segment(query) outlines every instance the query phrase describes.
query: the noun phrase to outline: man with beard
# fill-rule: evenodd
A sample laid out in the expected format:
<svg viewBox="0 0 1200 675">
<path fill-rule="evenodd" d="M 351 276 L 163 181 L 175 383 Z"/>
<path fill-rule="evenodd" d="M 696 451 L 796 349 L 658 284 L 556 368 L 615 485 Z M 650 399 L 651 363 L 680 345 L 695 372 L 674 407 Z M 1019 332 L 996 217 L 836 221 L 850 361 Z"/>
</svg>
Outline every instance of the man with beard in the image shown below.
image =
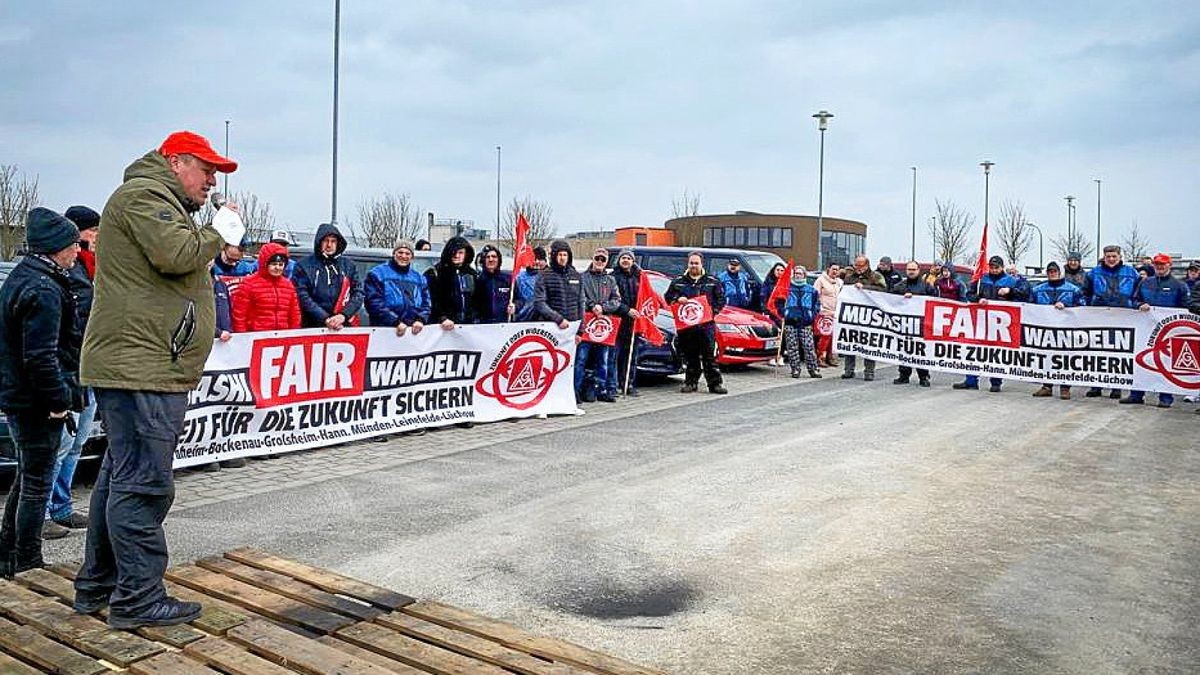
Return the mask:
<svg viewBox="0 0 1200 675">
<path fill-rule="evenodd" d="M 845 286 L 853 286 L 861 290 L 869 290 L 886 292 L 888 288 L 887 279 L 877 271 L 872 270 L 869 265 L 869 259 L 863 255 L 858 255 L 853 262 L 853 267 L 847 270 L 844 275 Z M 845 364 L 842 379 L 854 379 L 857 359 L 857 355 L 843 355 Z M 864 366 L 863 377 L 864 381 L 873 381 L 875 376 L 876 361 L 864 357 Z"/>
<path fill-rule="evenodd" d="M 926 281 L 920 270 L 919 264 L 913 260 L 906 264 L 906 276 L 892 287 L 892 293 L 902 295 L 907 299 L 917 296 L 937 297 L 938 294 L 936 288 Z M 901 385 L 909 383 L 913 370 L 912 366 L 900 365 L 898 369 L 900 375 L 893 380 L 893 384 Z M 930 373 L 928 369 L 917 368 L 919 387 L 930 387 Z"/>
<path fill-rule="evenodd" d="M 680 329 L 677 334 L 677 343 L 685 362 L 685 380 L 680 393 L 693 393 L 697 391 L 700 376 L 703 372 L 709 392 L 715 394 L 728 394 L 727 389 L 723 386 L 722 377 L 715 364 L 715 322 L 711 320 L 706 322 Z M 707 300 L 714 318 L 725 306 L 724 285 L 716 278 L 704 272 L 702 253 L 693 252 L 688 255 L 686 271 L 671 282 L 663 298 L 670 305 L 682 298 L 704 296 Z"/>
</svg>

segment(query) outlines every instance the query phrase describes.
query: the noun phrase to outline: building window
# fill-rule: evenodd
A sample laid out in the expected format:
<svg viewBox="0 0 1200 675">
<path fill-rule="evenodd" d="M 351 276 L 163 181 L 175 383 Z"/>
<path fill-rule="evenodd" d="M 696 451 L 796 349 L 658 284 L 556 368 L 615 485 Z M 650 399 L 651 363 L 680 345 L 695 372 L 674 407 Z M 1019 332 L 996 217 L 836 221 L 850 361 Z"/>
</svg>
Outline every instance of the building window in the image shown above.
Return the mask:
<svg viewBox="0 0 1200 675">
<path fill-rule="evenodd" d="M 758 232 L 758 228 L 752 227 L 748 229 L 747 236 L 747 246 L 759 246 Z"/>
<path fill-rule="evenodd" d="M 843 232 L 831 232 L 827 231 L 822 234 L 821 246 L 823 259 L 826 264 L 835 263 L 844 266 L 849 265 L 853 259 L 865 251 L 865 236 L 861 235 Z"/>
<path fill-rule="evenodd" d="M 635 245 L 639 246 L 643 246 L 647 245 L 647 235 L 644 233 L 636 233 L 635 236 Z"/>
<path fill-rule="evenodd" d="M 780 228 L 782 231 L 782 247 L 789 248 L 793 246 L 792 229 L 790 228 Z"/>
</svg>

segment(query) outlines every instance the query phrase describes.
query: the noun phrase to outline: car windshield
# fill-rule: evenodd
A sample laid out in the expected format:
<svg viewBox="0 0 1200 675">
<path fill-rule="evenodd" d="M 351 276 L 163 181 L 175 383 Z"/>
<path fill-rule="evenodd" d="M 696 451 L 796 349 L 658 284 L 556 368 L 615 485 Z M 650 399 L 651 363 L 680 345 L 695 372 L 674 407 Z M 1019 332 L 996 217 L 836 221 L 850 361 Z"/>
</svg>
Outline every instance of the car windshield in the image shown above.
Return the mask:
<svg viewBox="0 0 1200 675">
<path fill-rule="evenodd" d="M 766 279 L 772 267 L 776 264 L 783 264 L 784 262 L 779 256 L 771 253 L 744 253 L 742 257 L 755 274 L 760 281 Z"/>
<path fill-rule="evenodd" d="M 670 284 L 670 279 L 663 277 L 651 277 L 651 284 L 654 290 L 660 295 L 664 295 Z"/>
</svg>

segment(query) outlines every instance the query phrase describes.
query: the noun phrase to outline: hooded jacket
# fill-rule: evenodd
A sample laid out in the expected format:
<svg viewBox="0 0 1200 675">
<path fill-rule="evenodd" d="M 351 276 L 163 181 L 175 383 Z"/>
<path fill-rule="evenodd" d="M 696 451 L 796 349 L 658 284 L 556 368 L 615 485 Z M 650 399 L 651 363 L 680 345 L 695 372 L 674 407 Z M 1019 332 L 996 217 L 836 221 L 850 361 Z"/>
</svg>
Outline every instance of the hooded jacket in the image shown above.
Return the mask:
<svg viewBox="0 0 1200 675">
<path fill-rule="evenodd" d="M 268 260 L 276 254 L 288 255 L 286 247 L 273 243 L 267 243 L 260 250 L 258 257 L 258 271 L 244 280 L 232 297 L 232 320 L 234 333 L 297 329 L 301 327 L 301 310 L 295 286 L 286 276 L 272 277 L 268 270 Z"/>
<path fill-rule="evenodd" d="M 200 208 L 187 196 L 164 156 L 153 150 L 127 167 L 123 183 L 111 196 L 104 209 L 96 247 L 98 251 L 94 300 L 82 349 L 81 378 L 84 386 L 164 392 L 189 392 L 196 386 L 211 348 L 215 325 L 215 307 L 211 276 L 206 268 L 224 242 L 212 226 L 199 226 L 190 215 Z"/>
<path fill-rule="evenodd" d="M 75 302 L 70 289 L 71 280 L 67 271 L 42 255 L 27 255 L 17 264 L 0 289 L 0 381 L 0 408 L 7 413 L 28 412 L 44 418 L 51 412 L 83 409 L 78 376 L 80 345 Z"/>
<path fill-rule="evenodd" d="M 426 278 L 410 266 L 402 267 L 393 259 L 374 267 L 367 276 L 365 283 L 365 301 L 371 325 L 396 327 L 400 322 L 410 326 L 413 322 L 429 323 L 431 308 L 431 296 Z"/>
<path fill-rule="evenodd" d="M 480 270 L 476 281 L 473 299 L 473 309 L 479 323 L 502 323 L 508 321 L 507 308 L 511 297 L 515 301 L 515 293 L 512 289 L 511 274 L 503 270 L 503 256 L 495 246 L 487 245 L 480 252 Z M 490 252 L 495 252 L 500 263 L 494 273 L 484 269 L 482 259 Z"/>
<path fill-rule="evenodd" d="M 952 275 L 941 277 L 933 284 L 937 291 L 939 297 L 945 299 L 966 302 L 968 298 L 968 294 L 965 284 Z"/>
<path fill-rule="evenodd" d="M 832 316 L 836 310 L 837 301 L 837 297 L 844 285 L 844 281 L 839 277 L 831 277 L 827 271 L 821 273 L 813 284 L 814 289 L 818 292 L 820 300 L 820 313 L 827 316 Z"/>
<path fill-rule="evenodd" d="M 585 309 L 589 311 L 596 305 L 600 306 L 603 314 L 612 315 L 617 314 L 622 304 L 622 298 L 619 292 L 616 281 L 606 270 L 595 270 L 593 266 L 589 266 L 581 275 Z"/>
<path fill-rule="evenodd" d="M 1122 263 L 1115 267 L 1109 267 L 1103 264 L 1098 265 L 1087 272 L 1085 279 L 1084 292 L 1090 306 L 1135 308 L 1133 297 L 1140 279 L 1139 274 L 1132 266 Z"/>
<path fill-rule="evenodd" d="M 529 265 L 518 274 L 515 283 L 514 302 L 516 306 L 515 321 L 539 321 L 533 301 L 534 293 L 537 280 L 541 276 L 541 271 Z"/>
<path fill-rule="evenodd" d="M 1154 275 L 1143 280 L 1138 285 L 1135 293 L 1134 304 L 1139 306 L 1143 303 L 1153 306 L 1162 307 L 1187 308 L 1189 301 L 1189 289 L 1184 282 L 1169 275 L 1161 276 Z"/>
<path fill-rule="evenodd" d="M 788 293 L 783 310 L 784 321 L 788 325 L 801 328 L 811 326 L 820 312 L 821 306 L 820 295 L 806 280 L 802 282 L 789 281 Z"/>
<path fill-rule="evenodd" d="M 471 324 L 477 322 L 473 301 L 478 274 L 471 264 L 475 257 L 474 247 L 464 238 L 456 236 L 450 239 L 443 248 L 439 262 L 425 272 L 432 300 L 431 322 L 440 323 L 448 319 L 455 323 Z M 455 252 L 465 250 L 465 255 L 462 264 L 457 266 L 452 262 Z"/>
<path fill-rule="evenodd" d="M 342 255 L 348 243 L 336 225 L 326 223 L 319 226 L 314 239 L 314 254 L 298 261 L 292 275 L 302 312 L 302 323 L 304 327 L 323 327 L 330 316 L 340 313 L 349 321 L 356 317 L 363 305 L 364 293 L 357 269 L 353 263 Z M 339 243 L 333 256 L 325 256 L 321 250 L 321 241 L 331 233 Z"/>
<path fill-rule="evenodd" d="M 564 240 L 554 240 L 550 246 L 549 265 L 541 274 L 535 284 L 534 295 L 534 306 L 537 317 L 556 323 L 563 321 L 581 321 L 586 310 L 580 273 L 574 269 L 572 252 L 568 243 Z M 557 254 L 560 250 L 568 253 L 568 261 L 564 267 L 557 264 Z"/>
<path fill-rule="evenodd" d="M 981 299 L 1006 301 L 1011 302 L 1021 302 L 1027 299 L 1019 296 L 1015 291 L 1018 283 L 1016 279 L 1004 272 L 997 274 L 988 273 L 983 275 L 979 280 L 968 289 L 968 298 L 972 301 L 977 301 Z M 999 291 L 1003 288 L 1011 289 L 1007 296 L 1000 296 Z"/>
<path fill-rule="evenodd" d="M 1064 278 L 1060 278 L 1056 281 L 1049 280 L 1034 287 L 1031 293 L 1031 302 L 1040 305 L 1054 305 L 1060 302 L 1067 307 L 1077 307 L 1086 305 L 1082 290 L 1078 286 Z"/>
</svg>

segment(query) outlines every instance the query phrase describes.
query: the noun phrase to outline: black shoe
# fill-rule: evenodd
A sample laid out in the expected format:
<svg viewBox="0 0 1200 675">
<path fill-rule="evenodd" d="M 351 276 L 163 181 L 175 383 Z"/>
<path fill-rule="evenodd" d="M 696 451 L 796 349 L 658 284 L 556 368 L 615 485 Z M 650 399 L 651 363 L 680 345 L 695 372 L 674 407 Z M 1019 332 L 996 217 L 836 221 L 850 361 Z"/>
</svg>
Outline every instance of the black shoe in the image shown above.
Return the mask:
<svg viewBox="0 0 1200 675">
<path fill-rule="evenodd" d="M 965 382 L 960 382 L 952 385 L 952 389 L 959 390 L 978 390 L 978 385 L 971 385 Z"/>
<path fill-rule="evenodd" d="M 892 383 L 896 385 L 906 385 L 910 383 L 910 379 L 906 377 L 896 377 Z"/>
<path fill-rule="evenodd" d="M 868 382 L 873 381 L 874 381 L 875 377 L 874 373 L 872 372 L 870 373 L 864 373 L 863 380 Z"/>
<path fill-rule="evenodd" d="M 79 614 L 93 614 L 99 612 L 108 606 L 109 596 L 86 596 L 76 591 L 73 607 L 74 611 Z"/>
<path fill-rule="evenodd" d="M 921 378 L 918 383 L 920 387 L 928 388 L 931 386 L 929 378 Z"/>
<path fill-rule="evenodd" d="M 852 379 L 854 379 L 855 375 L 851 372 L 852 373 L 844 373 L 841 375 L 841 379 L 847 380 Z"/>
<path fill-rule="evenodd" d="M 53 521 L 46 521 L 43 526 L 42 535 L 42 540 L 54 540 L 63 538 L 69 535 L 71 531 L 67 527 Z"/>
<path fill-rule="evenodd" d="M 823 377 L 821 373 L 817 370 L 810 370 L 809 373 L 809 377 L 812 378 L 821 378 Z"/>
<path fill-rule="evenodd" d="M 429 431 L 423 427 L 421 428 L 414 429 L 406 433 L 411 436 L 422 436 L 426 435 Z"/>
<path fill-rule="evenodd" d="M 616 403 L 616 399 L 612 394 L 605 393 L 598 396 L 597 399 L 602 402 L 612 403 Z"/>
<path fill-rule="evenodd" d="M 1129 397 L 1122 398 L 1119 400 L 1119 404 L 1144 404 L 1144 399 L 1136 399 L 1131 396 Z"/>
<path fill-rule="evenodd" d="M 471 429 L 475 427 L 475 422 L 461 422 L 463 423 L 458 423 L 454 426 L 465 429 Z"/>
<path fill-rule="evenodd" d="M 797 379 L 801 377 L 801 371 L 797 370 L 793 370 L 790 374 L 791 378 Z"/>
<path fill-rule="evenodd" d="M 718 385 L 710 386 L 708 389 L 709 393 L 714 394 L 723 395 L 728 393 L 728 390 L 721 385 L 719 383 Z"/>
<path fill-rule="evenodd" d="M 135 616 L 124 616 L 111 611 L 107 621 L 109 626 L 116 629 L 129 630 L 145 626 L 163 626 L 176 625 L 189 622 L 199 618 L 202 609 L 200 603 L 181 601 L 167 596 L 153 605 L 144 612 Z"/>
<path fill-rule="evenodd" d="M 233 458 L 235 459 L 224 460 L 219 462 L 220 468 L 244 468 L 247 464 L 247 460 L 244 458 Z"/>
<path fill-rule="evenodd" d="M 629 397 L 639 397 L 640 395 L 639 391 L 635 389 L 631 389 L 627 391 L 625 395 Z"/>
<path fill-rule="evenodd" d="M 196 467 L 196 471 L 201 472 L 209 473 L 218 472 L 221 470 L 220 464 L 216 462 L 212 462 L 207 464 L 201 465 Z"/>
<path fill-rule="evenodd" d="M 697 392 L 698 388 L 697 384 L 689 384 L 685 383 L 680 390 L 681 393 L 693 393 Z"/>
<path fill-rule="evenodd" d="M 1110 392 L 1109 399 L 1121 399 L 1121 394 L 1120 390 L 1115 389 Z"/>
<path fill-rule="evenodd" d="M 72 512 L 67 517 L 52 519 L 57 524 L 70 529 L 86 529 L 88 526 L 88 517 L 77 512 Z"/>
<path fill-rule="evenodd" d="M 595 402 L 597 400 L 594 392 L 589 392 L 584 393 L 581 398 L 582 402 L 587 403 Z"/>
<path fill-rule="evenodd" d="M 1001 385 L 991 385 L 989 388 L 989 392 L 992 393 L 1000 393 L 1001 391 Z"/>
<path fill-rule="evenodd" d="M 1168 403 L 1161 401 L 1160 400 L 1157 404 L 1158 409 L 1159 408 L 1168 409 L 1172 407 L 1173 403 Z"/>
<path fill-rule="evenodd" d="M 1085 397 L 1090 398 L 1094 398 L 1102 396 L 1102 391 L 1098 389 L 1090 389 L 1085 393 Z"/>
</svg>

